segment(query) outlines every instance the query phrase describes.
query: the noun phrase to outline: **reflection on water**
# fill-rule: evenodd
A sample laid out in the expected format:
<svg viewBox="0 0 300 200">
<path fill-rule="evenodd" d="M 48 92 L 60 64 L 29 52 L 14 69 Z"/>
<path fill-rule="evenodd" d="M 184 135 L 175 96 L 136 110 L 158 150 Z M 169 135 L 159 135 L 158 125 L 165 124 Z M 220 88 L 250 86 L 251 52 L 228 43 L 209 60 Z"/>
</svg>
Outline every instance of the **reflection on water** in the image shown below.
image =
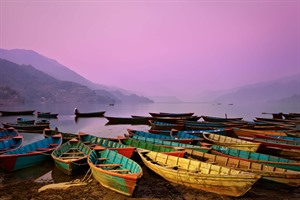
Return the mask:
<svg viewBox="0 0 300 200">
<path fill-rule="evenodd" d="M 61 131 L 65 132 L 78 133 L 79 131 L 98 136 L 105 137 L 116 137 L 125 133 L 127 128 L 143 130 L 148 130 L 150 126 L 144 125 L 105 125 L 108 121 L 105 117 L 82 118 L 77 118 L 75 121 L 74 109 L 75 107 L 84 112 L 89 112 L 106 111 L 104 116 L 121 117 L 129 117 L 133 115 L 150 116 L 148 112 L 173 112 L 177 113 L 182 112 L 193 112 L 197 115 L 205 115 L 223 117 L 242 117 L 246 120 L 252 120 L 256 117 L 272 117 L 270 116 L 262 115 L 262 112 L 267 112 L 271 113 L 278 112 L 300 112 L 300 105 L 281 105 L 274 103 L 262 103 L 256 102 L 252 105 L 246 104 L 236 104 L 232 105 L 220 103 L 161 103 L 139 104 L 116 104 L 113 106 L 106 105 L 84 104 L 77 105 L 67 104 L 37 104 L 31 105 L 9 106 L 0 105 L 0 110 L 25 110 L 32 109 L 37 111 L 46 112 L 59 113 L 58 118 L 56 119 L 50 119 L 50 128 L 53 129 L 56 127 Z M 25 140 L 29 142 L 34 141 L 41 138 L 41 134 L 28 134 Z M 16 122 L 17 116 L 8 116 L 6 117 L 0 117 L 0 122 Z M 29 116 L 21 116 L 25 118 L 38 120 L 42 118 L 36 118 L 36 115 L 31 115 Z"/>
</svg>

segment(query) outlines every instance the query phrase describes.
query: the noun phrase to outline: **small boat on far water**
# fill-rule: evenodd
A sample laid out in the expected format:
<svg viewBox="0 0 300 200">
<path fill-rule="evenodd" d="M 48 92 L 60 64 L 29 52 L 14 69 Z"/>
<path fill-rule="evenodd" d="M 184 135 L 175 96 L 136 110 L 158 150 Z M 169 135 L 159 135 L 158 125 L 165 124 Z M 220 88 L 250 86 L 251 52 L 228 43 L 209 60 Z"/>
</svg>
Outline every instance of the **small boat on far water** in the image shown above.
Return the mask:
<svg viewBox="0 0 300 200">
<path fill-rule="evenodd" d="M 104 117 L 105 111 L 93 112 L 84 112 L 86 113 L 79 112 L 77 108 L 76 107 L 74 111 L 75 117 Z"/>
<path fill-rule="evenodd" d="M 0 113 L 3 115 L 1 116 L 6 116 L 21 115 L 33 115 L 35 111 L 36 110 L 26 110 L 22 111 L 0 111 Z"/>
<path fill-rule="evenodd" d="M 37 117 L 40 118 L 57 118 L 58 117 L 58 113 L 43 112 L 37 112 Z"/>
</svg>

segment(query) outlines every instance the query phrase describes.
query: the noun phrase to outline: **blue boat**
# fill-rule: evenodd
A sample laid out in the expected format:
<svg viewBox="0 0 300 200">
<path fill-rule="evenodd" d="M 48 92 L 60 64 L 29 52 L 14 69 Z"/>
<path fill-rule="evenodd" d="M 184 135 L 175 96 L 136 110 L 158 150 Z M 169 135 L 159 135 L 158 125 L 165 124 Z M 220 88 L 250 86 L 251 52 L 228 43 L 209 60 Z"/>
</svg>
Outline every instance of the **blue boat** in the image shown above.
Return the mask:
<svg viewBox="0 0 300 200">
<path fill-rule="evenodd" d="M 12 150 L 20 148 L 23 144 L 23 136 L 20 135 L 16 130 L 12 128 L 7 128 L 9 129 L 5 129 L 1 131 L 0 132 L 0 154 L 2 154 Z"/>
<path fill-rule="evenodd" d="M 62 144 L 62 134 L 57 134 L 59 135 L 55 135 L 50 138 L 46 138 L 29 144 L 21 147 L 17 149 L 9 151 L 5 153 L 0 155 L 0 164 L 3 169 L 10 172 L 18 170 L 36 165 L 41 163 L 51 158 L 51 154 L 53 150 L 54 150 Z"/>
<path fill-rule="evenodd" d="M 211 147 L 210 145 L 211 151 L 211 153 L 228 157 L 235 158 L 241 160 L 241 162 L 244 160 L 263 164 L 276 167 L 292 170 L 296 171 L 300 171 L 300 162 L 295 160 L 288 159 L 275 156 L 271 156 L 271 155 L 253 152 L 240 150 L 218 145 L 212 145 Z"/>
</svg>

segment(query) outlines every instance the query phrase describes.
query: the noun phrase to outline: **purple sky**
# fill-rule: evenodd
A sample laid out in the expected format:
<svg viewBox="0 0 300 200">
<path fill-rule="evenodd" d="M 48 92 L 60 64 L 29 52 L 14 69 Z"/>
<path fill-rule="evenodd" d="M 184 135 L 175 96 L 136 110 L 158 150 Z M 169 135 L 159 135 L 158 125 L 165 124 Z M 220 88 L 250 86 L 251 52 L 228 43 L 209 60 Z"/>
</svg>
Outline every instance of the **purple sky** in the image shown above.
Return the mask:
<svg viewBox="0 0 300 200">
<path fill-rule="evenodd" d="M 88 79 L 99 84 L 118 86 L 133 91 L 138 91 L 145 95 L 175 95 L 182 99 L 201 94 L 201 91 L 227 89 L 248 84 L 290 75 L 300 72 L 299 57 L 300 17 L 300 2 L 296 0 L 256 0 L 180 1 L 97 1 L 93 0 L 87 1 L 18 1 L 0 0 L 0 48 L 9 49 L 17 48 L 34 50 L 43 55 L 54 59 Z"/>
</svg>

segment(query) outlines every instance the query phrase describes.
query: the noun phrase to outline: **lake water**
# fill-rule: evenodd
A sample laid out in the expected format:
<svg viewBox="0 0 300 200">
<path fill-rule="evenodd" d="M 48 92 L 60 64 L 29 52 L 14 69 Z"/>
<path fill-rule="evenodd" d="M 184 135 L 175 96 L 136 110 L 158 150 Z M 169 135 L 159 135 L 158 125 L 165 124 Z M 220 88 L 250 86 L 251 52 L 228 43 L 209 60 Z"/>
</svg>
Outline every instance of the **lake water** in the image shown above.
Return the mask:
<svg viewBox="0 0 300 200">
<path fill-rule="evenodd" d="M 75 107 L 81 112 L 87 112 L 106 111 L 105 115 L 113 117 L 129 117 L 132 115 L 150 116 L 148 112 L 172 112 L 176 113 L 185 112 L 193 112 L 197 115 L 205 115 L 223 117 L 227 114 L 227 117 L 242 117 L 246 120 L 252 121 L 255 117 L 271 117 L 271 115 L 263 115 L 262 112 L 270 112 L 268 113 L 282 112 L 286 113 L 293 112 L 300 112 L 300 101 L 298 105 L 282 105 L 274 103 L 261 103 L 257 102 L 252 104 L 236 104 L 232 105 L 219 103 L 161 103 L 139 104 L 116 104 L 113 106 L 97 104 L 82 104 L 78 105 L 70 104 L 31 104 L 15 106 L 8 106 L 0 105 L 0 110 L 33 110 L 43 112 L 50 112 L 59 114 L 57 119 L 50 119 L 50 128 L 54 129 L 56 127 L 61 131 L 65 132 L 78 133 L 79 131 L 88 133 L 89 134 L 104 137 L 115 137 L 120 136 L 126 133 L 126 129 L 129 128 L 140 130 L 148 130 L 150 126 L 142 125 L 105 125 L 108 121 L 104 118 L 79 118 L 76 123 L 74 112 Z M 42 139 L 42 134 L 32 133 L 24 133 L 25 144 Z M 0 117 L 0 122 L 8 122 L 15 123 L 18 116 L 9 116 L 5 117 Z M 35 114 L 31 116 L 21 116 L 25 118 L 38 120 Z"/>
</svg>

